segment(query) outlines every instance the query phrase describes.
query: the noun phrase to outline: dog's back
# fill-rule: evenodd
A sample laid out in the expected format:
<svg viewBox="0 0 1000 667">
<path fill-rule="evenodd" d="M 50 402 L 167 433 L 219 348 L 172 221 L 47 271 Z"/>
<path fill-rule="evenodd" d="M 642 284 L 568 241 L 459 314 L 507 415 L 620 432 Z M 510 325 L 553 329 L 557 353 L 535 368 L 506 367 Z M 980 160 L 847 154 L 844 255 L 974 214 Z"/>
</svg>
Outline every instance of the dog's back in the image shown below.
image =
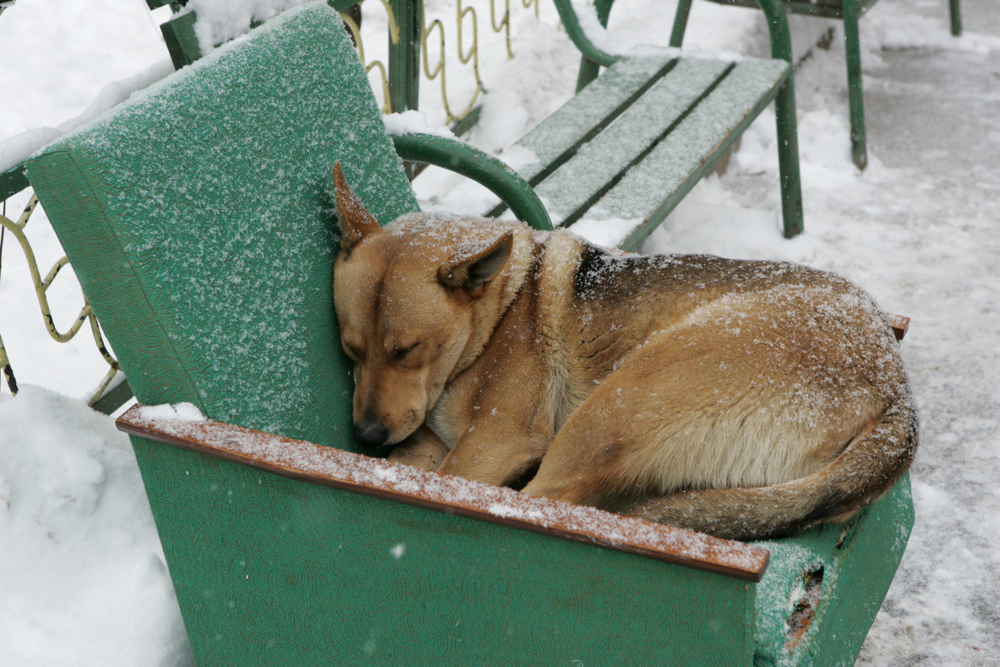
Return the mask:
<svg viewBox="0 0 1000 667">
<path fill-rule="evenodd" d="M 571 240 L 579 260 L 568 273 L 550 279 L 574 285 L 565 302 L 550 310 L 556 323 L 552 338 L 567 344 L 561 358 L 572 367 L 554 374 L 571 385 L 557 393 L 577 400 L 557 412 L 566 418 L 527 492 L 620 509 L 648 518 L 732 537 L 784 534 L 823 521 L 847 516 L 884 493 L 909 465 L 916 445 L 916 420 L 895 339 L 877 306 L 861 289 L 834 275 L 787 263 L 737 261 L 707 256 L 648 257 L 610 252 Z M 590 449 L 569 444 L 589 439 Z"/>
</svg>

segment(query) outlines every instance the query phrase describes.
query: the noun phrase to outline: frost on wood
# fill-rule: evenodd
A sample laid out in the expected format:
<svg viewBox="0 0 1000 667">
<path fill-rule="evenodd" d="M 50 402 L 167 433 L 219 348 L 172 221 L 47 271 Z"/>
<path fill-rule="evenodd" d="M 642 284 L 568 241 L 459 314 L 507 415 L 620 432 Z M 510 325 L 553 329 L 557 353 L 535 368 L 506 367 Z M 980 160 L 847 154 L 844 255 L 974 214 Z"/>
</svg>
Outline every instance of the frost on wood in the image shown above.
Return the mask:
<svg viewBox="0 0 1000 667">
<path fill-rule="evenodd" d="M 582 506 L 525 495 L 512 489 L 493 486 L 331 448 L 211 421 L 198 422 L 150 418 L 140 405 L 119 418 L 120 427 L 131 433 L 178 444 L 310 481 L 445 511 L 505 523 L 540 532 L 553 532 L 562 536 L 672 562 L 681 562 L 703 568 L 734 572 L 734 576 L 756 580 L 766 567 L 769 553 L 760 548 Z M 392 552 L 398 559 L 405 554 L 405 544 Z"/>
<path fill-rule="evenodd" d="M 517 142 L 516 146 L 527 149 L 537 156 L 538 162 L 532 168 L 518 171 L 527 181 L 538 174 L 545 165 L 550 163 L 572 147 L 588 132 L 607 117 L 611 112 L 639 90 L 657 72 L 668 64 L 673 58 L 661 54 L 648 58 L 624 59 L 615 64 L 567 103 L 543 121 L 534 129 Z"/>
<path fill-rule="evenodd" d="M 141 406 L 140 413 L 144 419 L 159 421 L 170 421 L 172 420 L 190 422 L 199 422 L 207 420 L 203 414 L 197 407 L 190 403 L 184 402 L 177 404 L 165 404 L 149 406 Z"/>
<path fill-rule="evenodd" d="M 598 194 L 607 183 L 641 157 L 646 148 L 655 143 L 671 126 L 725 70 L 726 63 L 698 60 L 680 60 L 668 75 L 661 79 L 603 132 L 580 148 L 575 156 L 553 175 L 538 186 L 538 193 L 552 202 L 552 215 L 554 224 L 558 224 Z M 670 192 L 662 184 L 652 190 L 657 193 Z"/>
</svg>

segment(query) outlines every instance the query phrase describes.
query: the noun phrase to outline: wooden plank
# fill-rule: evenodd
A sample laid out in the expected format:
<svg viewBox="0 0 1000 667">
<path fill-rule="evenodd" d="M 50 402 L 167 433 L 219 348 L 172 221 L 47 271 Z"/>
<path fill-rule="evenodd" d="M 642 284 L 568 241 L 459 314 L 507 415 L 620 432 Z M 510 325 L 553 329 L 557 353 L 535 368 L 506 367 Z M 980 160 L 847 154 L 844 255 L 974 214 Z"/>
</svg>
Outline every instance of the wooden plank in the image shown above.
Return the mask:
<svg viewBox="0 0 1000 667">
<path fill-rule="evenodd" d="M 889 313 L 885 313 L 884 316 L 889 323 L 893 331 L 895 337 L 898 341 L 902 341 L 908 331 L 910 323 L 910 318 L 905 316 Z"/>
<path fill-rule="evenodd" d="M 711 59 L 685 58 L 638 99 L 598 136 L 578 149 L 575 155 L 553 174 L 536 186 L 536 192 L 545 201 L 554 225 L 571 224 L 595 201 L 621 179 L 625 172 L 637 163 L 671 131 L 674 127 L 725 74 L 732 66 L 731 62 Z"/>
<path fill-rule="evenodd" d="M 740 62 L 689 115 L 606 195 L 591 208 L 574 227 L 586 236 L 589 230 L 598 231 L 614 225 L 616 244 L 625 249 L 634 250 L 680 201 L 752 121 L 775 97 L 792 68 L 784 61 L 747 59 Z"/>
<path fill-rule="evenodd" d="M 513 146 L 535 153 L 537 162 L 518 168 L 520 175 L 533 185 L 572 156 L 576 149 L 610 124 L 652 85 L 672 68 L 678 52 L 664 50 L 657 55 L 641 58 L 626 58 L 617 63 L 518 141 Z"/>
<path fill-rule="evenodd" d="M 348 491 L 562 538 L 755 582 L 760 581 L 769 561 L 769 552 L 761 548 L 586 507 L 528 496 L 509 489 L 486 485 L 315 444 L 214 421 L 187 421 L 150 417 L 144 406 L 136 405 L 116 420 L 119 429 L 131 435 L 189 449 L 285 476 Z"/>
</svg>

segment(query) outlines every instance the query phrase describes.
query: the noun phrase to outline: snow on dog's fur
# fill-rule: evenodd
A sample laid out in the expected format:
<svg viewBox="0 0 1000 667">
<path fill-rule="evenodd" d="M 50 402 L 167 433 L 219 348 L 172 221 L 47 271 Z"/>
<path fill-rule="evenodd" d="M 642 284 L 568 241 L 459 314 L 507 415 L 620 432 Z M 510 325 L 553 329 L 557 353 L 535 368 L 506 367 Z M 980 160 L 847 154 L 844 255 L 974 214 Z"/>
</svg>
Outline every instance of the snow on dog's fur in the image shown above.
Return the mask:
<svg viewBox="0 0 1000 667">
<path fill-rule="evenodd" d="M 731 260 L 708 256 L 643 256 L 613 252 L 592 246 L 565 230 L 538 234 L 519 222 L 409 214 L 383 230 L 350 191 L 337 164 L 335 173 L 343 246 L 335 266 L 335 303 L 344 349 L 355 364 L 355 438 L 371 445 L 395 445 L 392 459 L 491 484 L 506 485 L 532 475 L 523 492 L 608 509 L 729 538 L 744 539 L 783 536 L 823 522 L 844 520 L 886 492 L 911 463 L 917 444 L 916 418 L 903 366 L 889 324 L 865 292 L 837 276 L 793 264 Z"/>
</svg>

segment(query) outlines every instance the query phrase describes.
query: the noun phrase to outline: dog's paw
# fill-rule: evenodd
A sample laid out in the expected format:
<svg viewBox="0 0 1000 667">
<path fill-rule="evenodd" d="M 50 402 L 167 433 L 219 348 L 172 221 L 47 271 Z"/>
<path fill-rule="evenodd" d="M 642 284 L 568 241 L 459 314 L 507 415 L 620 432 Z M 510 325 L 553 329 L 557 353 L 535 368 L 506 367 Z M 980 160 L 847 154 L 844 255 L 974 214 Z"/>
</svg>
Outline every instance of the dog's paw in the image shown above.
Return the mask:
<svg viewBox="0 0 1000 667">
<path fill-rule="evenodd" d="M 390 453 L 388 460 L 427 470 L 437 470 L 448 453 L 448 448 L 435 434 L 424 426 L 415 433 L 405 440 Z"/>
<path fill-rule="evenodd" d="M 410 451 L 401 447 L 396 449 L 388 456 L 388 460 L 399 463 L 408 465 L 426 470 L 436 470 L 440 465 L 444 457 L 433 454 L 428 454 Z"/>
</svg>

